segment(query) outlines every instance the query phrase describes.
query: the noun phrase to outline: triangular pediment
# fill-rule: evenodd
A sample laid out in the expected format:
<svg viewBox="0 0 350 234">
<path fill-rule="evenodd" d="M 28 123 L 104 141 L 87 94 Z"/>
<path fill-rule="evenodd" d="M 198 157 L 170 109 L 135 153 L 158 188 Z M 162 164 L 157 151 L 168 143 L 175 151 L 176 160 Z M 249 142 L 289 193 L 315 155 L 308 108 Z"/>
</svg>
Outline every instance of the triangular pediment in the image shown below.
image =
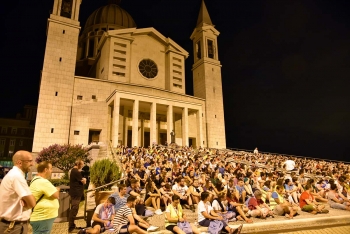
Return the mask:
<svg viewBox="0 0 350 234">
<path fill-rule="evenodd" d="M 108 36 L 116 36 L 130 39 L 139 35 L 146 35 L 150 36 L 161 43 L 167 47 L 167 51 L 172 51 L 183 55 L 187 58 L 189 55 L 189 53 L 174 41 L 170 38 L 163 35 L 158 31 L 152 27 L 148 28 L 141 28 L 143 29 L 131 28 L 126 29 L 112 30 L 107 32 Z"/>
</svg>

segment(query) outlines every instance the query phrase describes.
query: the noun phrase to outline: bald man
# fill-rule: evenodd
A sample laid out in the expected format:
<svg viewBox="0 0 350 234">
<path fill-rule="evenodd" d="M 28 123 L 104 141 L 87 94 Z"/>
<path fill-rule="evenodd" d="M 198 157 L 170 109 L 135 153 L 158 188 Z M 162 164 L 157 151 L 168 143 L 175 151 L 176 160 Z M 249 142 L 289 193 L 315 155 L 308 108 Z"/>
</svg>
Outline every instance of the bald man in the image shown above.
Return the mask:
<svg viewBox="0 0 350 234">
<path fill-rule="evenodd" d="M 27 182 L 25 178 L 25 173 L 29 172 L 30 168 L 33 164 L 33 159 L 31 153 L 27 151 L 17 151 L 12 158 L 14 166 L 13 167 L 4 178 L 0 186 L 0 233 L 15 234 L 26 234 L 28 231 L 28 221 L 30 217 L 31 213 L 31 209 L 36 205 L 36 201 L 29 188 Z"/>
</svg>

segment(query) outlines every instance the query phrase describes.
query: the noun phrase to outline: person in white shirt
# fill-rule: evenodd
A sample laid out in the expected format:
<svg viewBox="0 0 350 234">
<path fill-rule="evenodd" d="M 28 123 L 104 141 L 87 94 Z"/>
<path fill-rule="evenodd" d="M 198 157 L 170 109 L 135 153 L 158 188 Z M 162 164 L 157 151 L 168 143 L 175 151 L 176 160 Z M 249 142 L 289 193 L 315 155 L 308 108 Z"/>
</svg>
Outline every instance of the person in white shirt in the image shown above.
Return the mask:
<svg viewBox="0 0 350 234">
<path fill-rule="evenodd" d="M 289 158 L 288 160 L 284 162 L 285 168 L 287 171 L 291 171 L 294 170 L 295 166 L 295 162 Z"/>
<path fill-rule="evenodd" d="M 195 208 L 194 208 L 190 194 L 190 190 L 188 188 L 185 184 L 185 180 L 181 176 L 177 178 L 177 182 L 172 188 L 173 193 L 179 196 L 180 198 L 180 204 L 183 205 L 188 204 L 193 212 L 195 212 Z"/>
<path fill-rule="evenodd" d="M 12 158 L 14 166 L 3 179 L 0 186 L 0 233 L 13 234 L 26 234 L 28 231 L 28 221 L 30 217 L 31 213 L 31 209 L 36 205 L 36 201 L 29 188 L 27 182 L 25 178 L 25 173 L 29 172 L 30 168 L 33 164 L 33 159 L 31 153 L 27 151 L 17 151 Z"/>
<path fill-rule="evenodd" d="M 217 220 L 223 223 L 223 229 L 224 229 L 231 234 L 240 234 L 243 225 L 242 224 L 236 229 L 231 228 L 224 222 L 223 221 L 223 217 L 215 213 L 215 212 L 210 204 L 209 199 L 209 193 L 204 191 L 201 195 L 201 200 L 198 205 L 198 221 L 199 225 L 206 227 L 209 227 L 211 221 L 216 220 Z"/>
</svg>

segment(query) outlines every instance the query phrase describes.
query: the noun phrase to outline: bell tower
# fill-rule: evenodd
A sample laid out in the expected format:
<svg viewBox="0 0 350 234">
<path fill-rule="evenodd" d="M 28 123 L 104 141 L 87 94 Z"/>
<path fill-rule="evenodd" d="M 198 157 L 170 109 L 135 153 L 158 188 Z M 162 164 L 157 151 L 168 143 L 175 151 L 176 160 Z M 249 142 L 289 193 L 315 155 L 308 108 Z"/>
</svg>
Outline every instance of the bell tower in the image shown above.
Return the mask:
<svg viewBox="0 0 350 234">
<path fill-rule="evenodd" d="M 80 29 L 80 24 L 78 20 L 80 7 L 82 0 L 54 0 L 53 10 L 48 20 L 47 33 L 47 39 L 43 67 L 41 75 L 40 88 L 38 106 L 33 145 L 32 152 L 38 152 L 52 144 L 62 144 L 69 143 L 70 124 L 74 83 L 75 66 L 79 33 Z"/>
<path fill-rule="evenodd" d="M 203 142 L 205 146 L 216 148 L 226 148 L 225 124 L 224 119 L 223 94 L 222 91 L 221 66 L 218 56 L 217 38 L 220 34 L 213 24 L 210 17 L 206 6 L 203 0 L 202 1 L 196 27 L 190 37 L 193 42 L 194 63 L 192 68 L 193 76 L 194 96 L 205 99 L 206 103 L 205 116 L 206 130 L 207 142 Z"/>
</svg>

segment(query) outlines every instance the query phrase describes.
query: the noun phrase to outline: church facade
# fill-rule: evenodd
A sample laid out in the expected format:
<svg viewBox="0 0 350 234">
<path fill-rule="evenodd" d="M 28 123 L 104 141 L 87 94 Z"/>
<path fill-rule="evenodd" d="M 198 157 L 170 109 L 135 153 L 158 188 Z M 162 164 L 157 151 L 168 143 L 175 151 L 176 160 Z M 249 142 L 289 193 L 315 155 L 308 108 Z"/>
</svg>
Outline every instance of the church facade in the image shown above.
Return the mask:
<svg viewBox="0 0 350 234">
<path fill-rule="evenodd" d="M 154 28 L 138 28 L 129 13 L 120 7 L 119 1 L 112 1 L 93 12 L 82 29 L 78 20 L 80 7 L 82 0 L 54 0 L 53 12 L 48 20 L 47 41 L 41 80 L 39 99 L 33 146 L 33 152 L 38 152 L 52 144 L 80 144 L 87 145 L 93 142 L 111 142 L 113 146 L 122 145 L 146 147 L 154 143 L 163 144 L 171 142 L 171 132 L 175 131 L 175 143 L 183 146 L 225 148 L 226 144 L 221 76 L 221 66 L 218 56 L 217 38 L 219 34 L 212 23 L 204 2 L 202 1 L 197 24 L 192 34 L 194 63 L 192 68 L 193 76 L 194 96 L 185 94 L 185 59 L 189 58 L 189 53 L 171 39 L 164 36 Z"/>
</svg>

